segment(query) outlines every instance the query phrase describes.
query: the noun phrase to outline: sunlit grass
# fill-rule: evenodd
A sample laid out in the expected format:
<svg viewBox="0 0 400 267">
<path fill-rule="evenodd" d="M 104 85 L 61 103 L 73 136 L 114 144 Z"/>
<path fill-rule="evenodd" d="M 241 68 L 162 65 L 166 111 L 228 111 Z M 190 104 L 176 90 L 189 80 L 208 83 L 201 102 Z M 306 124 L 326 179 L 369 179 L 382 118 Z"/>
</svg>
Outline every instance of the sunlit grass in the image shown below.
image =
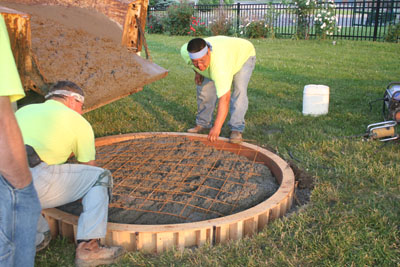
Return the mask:
<svg viewBox="0 0 400 267">
<path fill-rule="evenodd" d="M 374 103 L 370 112 L 368 102 L 382 97 L 388 83 L 400 80 L 400 48 L 398 44 L 351 41 L 337 41 L 335 46 L 331 41 L 266 40 L 252 40 L 257 52 L 257 63 L 248 89 L 249 101 L 244 138 L 257 145 L 272 148 L 280 157 L 294 162 L 302 169 L 314 177 L 315 187 L 311 195 L 311 201 L 303 212 L 275 221 L 254 237 L 214 247 L 206 246 L 196 250 L 172 251 L 156 256 L 145 255 L 137 252 L 128 254 L 117 266 L 353 266 L 398 266 L 400 262 L 399 222 L 400 218 L 400 142 L 385 144 L 379 142 L 345 137 L 364 133 L 368 124 L 382 121 L 381 102 Z M 195 124 L 196 102 L 193 71 L 185 66 L 179 55 L 180 46 L 188 41 L 190 37 L 173 37 L 162 35 L 148 35 L 147 39 L 153 62 L 169 70 L 168 77 L 147 86 L 140 92 L 90 112 L 84 115 L 93 126 L 97 137 L 122 133 L 156 131 L 182 132 Z M 303 89 L 306 84 L 324 84 L 330 87 L 329 114 L 317 117 L 302 116 Z M 74 245 L 58 240 L 51 243 L 50 250 L 37 256 L 36 266 L 73 266 Z M 225 137 L 229 135 L 229 129 L 225 126 L 222 133 Z M 66 264 L 52 265 L 59 261 Z M 294 155 L 297 160 L 293 160 L 290 155 Z"/>
</svg>

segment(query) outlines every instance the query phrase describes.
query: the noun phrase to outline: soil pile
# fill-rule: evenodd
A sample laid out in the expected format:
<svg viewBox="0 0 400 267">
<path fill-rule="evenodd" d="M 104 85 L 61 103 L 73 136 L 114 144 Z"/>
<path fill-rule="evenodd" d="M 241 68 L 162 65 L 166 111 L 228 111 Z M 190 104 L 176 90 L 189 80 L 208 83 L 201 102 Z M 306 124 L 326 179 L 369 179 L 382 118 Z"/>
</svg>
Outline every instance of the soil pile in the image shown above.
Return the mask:
<svg viewBox="0 0 400 267">
<path fill-rule="evenodd" d="M 140 87 L 162 77 L 152 77 L 153 73 L 149 74 L 150 69 L 144 65 L 156 65 L 146 61 L 125 47 L 120 46 L 122 31 L 116 23 L 112 22 L 105 16 L 95 11 L 71 7 L 32 5 L 26 5 L 4 2 L 0 2 L 0 5 L 31 14 L 32 49 L 38 60 L 41 71 L 51 84 L 59 80 L 70 80 L 81 86 L 86 95 L 85 109 L 89 110 L 103 103 L 108 103 L 120 96 L 125 96 L 140 90 Z M 159 74 L 157 69 L 155 73 Z"/>
</svg>

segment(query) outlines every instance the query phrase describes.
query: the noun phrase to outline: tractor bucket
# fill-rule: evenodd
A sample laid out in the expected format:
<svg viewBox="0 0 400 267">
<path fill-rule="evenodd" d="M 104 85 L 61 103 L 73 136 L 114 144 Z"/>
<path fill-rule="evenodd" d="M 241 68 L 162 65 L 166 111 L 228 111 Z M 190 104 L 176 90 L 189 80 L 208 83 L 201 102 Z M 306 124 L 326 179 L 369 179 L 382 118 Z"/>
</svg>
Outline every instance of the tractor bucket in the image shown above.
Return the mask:
<svg viewBox="0 0 400 267">
<path fill-rule="evenodd" d="M 91 77 L 90 83 L 80 84 L 84 90 L 85 94 L 85 99 L 84 112 L 87 112 L 142 90 L 143 86 L 156 81 L 164 77 L 168 74 L 167 70 L 148 60 L 149 54 L 145 40 L 144 33 L 147 11 L 147 1 L 143 0 L 138 0 L 128 4 L 122 0 L 85 0 L 81 1 L 69 0 L 14 0 L 13 3 L 18 4 L 35 5 L 39 4 L 48 5 L 69 6 L 82 8 L 93 9 L 105 15 L 112 21 L 116 23 L 123 31 L 121 38 L 121 45 L 125 47 L 126 51 L 121 55 L 125 58 L 128 57 L 132 65 L 136 66 L 134 76 L 130 75 L 123 77 L 116 77 L 121 80 L 125 78 L 130 81 L 119 86 L 102 87 L 102 76 L 97 82 L 95 77 Z M 55 77 L 47 74 L 44 62 L 41 62 L 40 57 L 35 54 L 32 48 L 31 19 L 31 15 L 26 12 L 19 11 L 2 5 L 0 0 L 0 13 L 5 19 L 10 39 L 11 46 L 21 79 L 25 91 L 33 91 L 43 96 L 46 94 L 51 84 L 64 77 Z M 118 68 L 127 68 L 130 66 L 118 66 L 118 61 L 114 60 L 111 62 L 106 62 L 107 67 L 118 70 Z M 144 46 L 147 59 L 141 58 L 138 54 Z M 81 56 L 76 60 L 82 60 Z M 75 81 L 73 76 L 71 81 Z M 113 64 L 116 66 L 107 66 Z"/>
</svg>

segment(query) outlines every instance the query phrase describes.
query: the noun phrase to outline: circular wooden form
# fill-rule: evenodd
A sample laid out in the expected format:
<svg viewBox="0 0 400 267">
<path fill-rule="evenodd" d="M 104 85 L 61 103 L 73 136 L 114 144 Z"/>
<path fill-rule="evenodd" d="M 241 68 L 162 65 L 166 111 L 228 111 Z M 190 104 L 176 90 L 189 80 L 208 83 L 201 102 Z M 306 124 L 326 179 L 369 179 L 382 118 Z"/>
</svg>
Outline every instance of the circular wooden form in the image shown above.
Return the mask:
<svg viewBox="0 0 400 267">
<path fill-rule="evenodd" d="M 183 249 L 187 247 L 200 246 L 208 242 L 209 244 L 225 243 L 231 240 L 236 240 L 246 236 L 250 236 L 259 231 L 270 221 L 284 215 L 290 208 L 293 200 L 295 183 L 294 174 L 288 163 L 275 154 L 267 150 L 248 143 L 234 144 L 228 143 L 228 138 L 219 138 L 218 142 L 209 143 L 206 135 L 183 133 L 155 132 L 147 133 L 137 133 L 104 137 L 96 139 L 96 147 L 134 139 L 139 139 L 152 137 L 181 136 L 195 140 L 201 140 L 208 145 L 213 145 L 216 149 L 229 151 L 265 164 L 272 172 L 280 185 L 278 189 L 271 197 L 257 205 L 241 212 L 219 218 L 189 223 L 156 225 L 143 225 L 108 223 L 106 237 L 100 241 L 105 244 L 122 246 L 129 251 L 139 251 L 154 253 L 159 253 L 171 248 Z M 60 235 L 71 240 L 75 240 L 77 229 L 78 217 L 55 208 L 42 210 L 49 224 L 53 237 Z"/>
</svg>

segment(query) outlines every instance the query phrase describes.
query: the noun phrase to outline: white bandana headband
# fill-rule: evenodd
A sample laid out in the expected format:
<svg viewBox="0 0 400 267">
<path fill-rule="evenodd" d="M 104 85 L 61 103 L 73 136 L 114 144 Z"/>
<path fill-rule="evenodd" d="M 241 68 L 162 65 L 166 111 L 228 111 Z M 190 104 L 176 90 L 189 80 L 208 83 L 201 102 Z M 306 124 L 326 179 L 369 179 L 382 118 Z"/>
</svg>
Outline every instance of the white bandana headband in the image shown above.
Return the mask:
<svg viewBox="0 0 400 267">
<path fill-rule="evenodd" d="M 84 103 L 84 96 L 80 95 L 80 94 L 65 90 L 54 90 L 56 91 L 49 92 L 45 97 L 45 99 L 49 98 L 50 96 L 55 95 L 71 96 L 73 97 L 78 101 L 82 103 Z"/>
<path fill-rule="evenodd" d="M 206 46 L 204 48 L 197 52 L 191 53 L 192 52 L 188 52 L 190 59 L 194 60 L 197 59 L 202 58 L 203 56 L 207 54 L 207 53 L 209 47 L 212 52 L 212 46 L 207 42 L 206 41 Z"/>
<path fill-rule="evenodd" d="M 189 52 L 189 57 L 193 60 L 201 58 L 206 54 L 208 50 L 208 46 L 205 46 L 204 48 L 197 52 L 193 53 Z"/>
</svg>

